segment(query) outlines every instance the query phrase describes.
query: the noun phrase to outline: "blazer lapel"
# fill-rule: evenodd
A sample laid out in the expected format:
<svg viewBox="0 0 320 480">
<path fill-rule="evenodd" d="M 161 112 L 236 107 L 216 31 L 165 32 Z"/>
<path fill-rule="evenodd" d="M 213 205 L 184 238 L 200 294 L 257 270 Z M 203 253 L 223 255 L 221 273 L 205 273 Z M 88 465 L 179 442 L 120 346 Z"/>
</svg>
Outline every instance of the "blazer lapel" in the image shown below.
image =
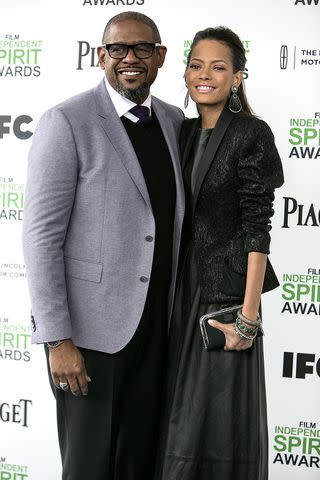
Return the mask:
<svg viewBox="0 0 320 480">
<path fill-rule="evenodd" d="M 171 316 L 173 305 L 173 298 L 175 289 L 177 266 L 178 266 L 179 250 L 184 212 L 185 204 L 185 200 L 183 182 L 180 161 L 180 157 L 177 134 L 177 126 L 176 129 L 171 118 L 167 115 L 166 110 L 158 99 L 153 97 L 152 100 L 152 106 L 158 119 L 170 153 L 175 177 L 176 187 L 176 201 L 174 223 L 173 248 L 172 281 L 168 298 L 168 316 L 169 320 L 168 325 L 169 330 Z"/>
<path fill-rule="evenodd" d="M 121 160 L 133 181 L 136 185 L 147 204 L 150 208 L 152 210 L 150 199 L 144 177 L 138 159 L 131 142 L 123 125 L 117 113 L 108 93 L 103 80 L 95 89 L 94 92 L 97 111 L 100 123 L 114 149 L 116 150 Z"/>
<path fill-rule="evenodd" d="M 202 184 L 209 169 L 213 161 L 218 148 L 232 119 L 234 114 L 227 109 L 224 109 L 221 114 L 216 125 L 211 134 L 198 168 L 197 175 L 193 197 L 193 215 L 195 210 L 198 197 Z"/>
<path fill-rule="evenodd" d="M 194 139 L 195 135 L 197 131 L 200 127 L 201 126 L 200 121 L 200 117 L 197 118 L 193 120 L 186 132 L 184 135 L 188 137 L 187 138 L 186 142 L 182 137 L 181 149 L 182 153 L 182 160 L 181 165 L 182 171 L 183 171 L 188 161 L 189 156 L 190 152 Z"/>
<path fill-rule="evenodd" d="M 174 170 L 176 185 L 176 189 L 177 201 L 176 203 L 177 207 L 176 211 L 178 223 L 182 223 L 182 219 L 184 211 L 184 192 L 182 176 L 180 162 L 180 155 L 179 151 L 178 144 L 173 123 L 171 119 L 167 114 L 165 109 L 156 97 L 152 97 L 152 106 L 155 112 L 158 119 L 167 144 L 171 157 Z"/>
</svg>

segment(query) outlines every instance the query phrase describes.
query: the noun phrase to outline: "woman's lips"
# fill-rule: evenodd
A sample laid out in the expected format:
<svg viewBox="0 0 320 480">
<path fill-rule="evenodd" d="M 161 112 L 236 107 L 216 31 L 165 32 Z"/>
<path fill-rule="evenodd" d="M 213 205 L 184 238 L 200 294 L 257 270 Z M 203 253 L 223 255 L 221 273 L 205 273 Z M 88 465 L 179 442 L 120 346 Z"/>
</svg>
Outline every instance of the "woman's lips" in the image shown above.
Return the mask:
<svg viewBox="0 0 320 480">
<path fill-rule="evenodd" d="M 201 93 L 211 93 L 214 89 L 214 87 L 207 85 L 198 85 L 195 87 L 198 92 Z"/>
</svg>

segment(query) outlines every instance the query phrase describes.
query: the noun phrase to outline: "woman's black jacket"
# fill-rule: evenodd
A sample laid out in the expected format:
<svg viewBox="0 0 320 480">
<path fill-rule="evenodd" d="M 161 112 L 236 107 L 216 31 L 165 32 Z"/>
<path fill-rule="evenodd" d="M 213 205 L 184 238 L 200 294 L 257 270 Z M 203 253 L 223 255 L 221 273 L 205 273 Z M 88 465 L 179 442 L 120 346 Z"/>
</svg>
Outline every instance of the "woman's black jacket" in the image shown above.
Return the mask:
<svg viewBox="0 0 320 480">
<path fill-rule="evenodd" d="M 243 299 L 245 287 L 248 252 L 256 251 L 269 254 L 271 219 L 273 213 L 274 189 L 281 186 L 284 180 L 281 162 L 271 130 L 265 122 L 255 117 L 244 113 L 234 114 L 226 113 L 233 117 L 221 141 L 214 157 L 210 158 L 202 180 L 196 187 L 193 202 L 192 238 L 197 260 L 197 267 L 201 289 L 201 302 L 206 303 Z M 187 164 L 195 134 L 200 125 L 200 118 L 185 121 L 182 128 L 181 135 L 182 169 Z M 277 278 L 268 259 L 263 291 L 271 290 L 279 285 Z"/>
</svg>

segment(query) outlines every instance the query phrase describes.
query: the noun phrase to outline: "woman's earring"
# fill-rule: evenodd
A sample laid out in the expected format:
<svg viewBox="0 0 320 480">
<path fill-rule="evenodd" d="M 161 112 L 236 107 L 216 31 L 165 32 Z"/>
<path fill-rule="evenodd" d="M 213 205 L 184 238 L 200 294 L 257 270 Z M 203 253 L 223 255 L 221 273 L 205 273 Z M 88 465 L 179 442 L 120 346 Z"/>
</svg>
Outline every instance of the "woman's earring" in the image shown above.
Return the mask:
<svg viewBox="0 0 320 480">
<path fill-rule="evenodd" d="M 189 92 L 187 91 L 184 102 L 184 108 L 186 109 L 188 107 L 189 101 Z"/>
<path fill-rule="evenodd" d="M 241 101 L 238 95 L 237 96 L 238 88 L 236 85 L 233 85 L 231 89 L 232 93 L 232 94 L 229 101 L 229 110 L 234 113 L 238 113 L 242 110 L 242 106 Z"/>
</svg>

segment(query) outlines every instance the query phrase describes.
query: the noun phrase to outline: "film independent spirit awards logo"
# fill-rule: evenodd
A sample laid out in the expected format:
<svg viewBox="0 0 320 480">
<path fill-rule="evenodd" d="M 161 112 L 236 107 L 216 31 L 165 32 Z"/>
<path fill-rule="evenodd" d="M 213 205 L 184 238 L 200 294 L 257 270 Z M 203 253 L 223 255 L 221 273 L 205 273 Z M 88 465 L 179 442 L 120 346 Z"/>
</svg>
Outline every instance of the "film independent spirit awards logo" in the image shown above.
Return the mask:
<svg viewBox="0 0 320 480">
<path fill-rule="evenodd" d="M 300 470 L 308 469 L 312 468 L 316 469 L 320 469 L 320 429 L 316 422 L 299 421 L 297 425 L 276 425 L 271 433 L 273 441 L 273 450 L 272 454 L 273 458 L 273 464 L 282 465 L 289 465 Z M 301 470 L 302 478 L 303 474 Z"/>
<path fill-rule="evenodd" d="M 298 116 L 289 119 L 289 146 L 290 150 L 288 154 L 289 159 L 320 159 L 320 112 L 318 111 L 307 117 Z"/>
<path fill-rule="evenodd" d="M 29 467 L 26 465 L 20 465 L 15 463 L 11 463 L 8 458 L 4 456 L 0 456 L 0 480 L 26 480 L 30 478 L 28 473 Z"/>
<path fill-rule="evenodd" d="M 29 324 L 25 324 L 12 321 L 7 317 L 0 317 L 0 363 L 3 361 L 29 363 L 31 359 L 31 328 Z"/>
<path fill-rule="evenodd" d="M 5 34 L 2 39 L 0 36 L 0 77 L 39 77 L 41 74 L 41 68 L 40 63 L 43 46 L 43 40 L 33 40 L 21 38 L 19 34 Z"/>
<path fill-rule="evenodd" d="M 0 224 L 5 221 L 22 221 L 23 219 L 25 196 L 25 184 L 15 181 L 14 177 L 0 177 Z M 1 270 L 0 275 L 1 277 Z"/>
<path fill-rule="evenodd" d="M 281 310 L 281 313 L 295 315 L 304 315 L 306 316 L 305 320 L 307 321 L 307 317 L 311 318 L 320 317 L 320 269 L 310 267 L 304 272 L 287 272 L 282 274 L 281 283 L 281 297 L 283 302 Z"/>
</svg>

